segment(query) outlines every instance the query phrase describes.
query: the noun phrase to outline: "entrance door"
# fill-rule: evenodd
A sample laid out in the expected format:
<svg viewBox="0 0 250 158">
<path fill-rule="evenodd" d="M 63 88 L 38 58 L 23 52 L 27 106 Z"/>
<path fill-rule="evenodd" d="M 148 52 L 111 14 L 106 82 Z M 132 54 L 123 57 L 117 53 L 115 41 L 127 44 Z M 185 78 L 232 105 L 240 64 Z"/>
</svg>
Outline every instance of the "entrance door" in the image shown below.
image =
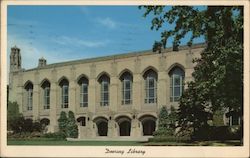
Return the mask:
<svg viewBox="0 0 250 158">
<path fill-rule="evenodd" d="M 129 121 L 122 121 L 124 122 L 120 123 L 119 128 L 120 126 L 120 136 L 130 136 L 131 124 Z"/>
<path fill-rule="evenodd" d="M 154 130 L 155 132 L 155 125 L 156 127 L 155 122 L 156 121 L 151 120 L 147 120 L 143 122 L 143 135 L 145 136 L 149 135 L 153 135 Z"/>
<path fill-rule="evenodd" d="M 97 128 L 98 126 L 98 132 L 99 136 L 107 136 L 108 130 L 108 123 L 103 121 L 99 123 L 98 122 Z"/>
</svg>

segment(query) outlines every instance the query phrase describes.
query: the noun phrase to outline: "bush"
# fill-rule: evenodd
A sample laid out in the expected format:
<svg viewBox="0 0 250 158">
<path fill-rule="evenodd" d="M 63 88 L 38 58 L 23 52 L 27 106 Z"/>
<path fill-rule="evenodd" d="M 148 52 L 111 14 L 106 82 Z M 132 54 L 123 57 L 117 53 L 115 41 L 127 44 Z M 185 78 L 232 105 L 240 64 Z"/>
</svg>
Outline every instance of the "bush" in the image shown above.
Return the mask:
<svg viewBox="0 0 250 158">
<path fill-rule="evenodd" d="M 175 123 L 177 119 L 176 111 L 172 105 L 169 112 L 168 112 L 166 107 L 162 107 L 160 111 L 159 118 L 159 122 L 157 131 L 156 131 L 152 134 L 155 136 L 167 136 L 174 135 L 175 131 Z"/>
<path fill-rule="evenodd" d="M 43 128 L 42 129 L 42 124 L 39 122 L 34 122 L 33 125 L 32 129 L 33 127 L 33 131 L 40 132 L 41 132 Z"/>
<path fill-rule="evenodd" d="M 74 114 L 72 111 L 69 111 L 68 116 L 67 132 L 68 137 L 73 138 L 77 138 L 78 136 L 78 126 L 77 126 Z"/>
<path fill-rule="evenodd" d="M 221 141 L 228 140 L 240 140 L 242 137 L 242 128 L 239 126 L 209 126 L 205 128 L 202 128 L 196 132 L 194 134 L 192 138 L 194 140 L 223 140 Z"/>
<path fill-rule="evenodd" d="M 62 111 L 60 114 L 60 116 L 58 120 L 59 130 L 61 132 L 65 134 L 66 136 L 67 134 L 67 127 L 68 121 L 67 117 L 66 112 Z"/>
<path fill-rule="evenodd" d="M 61 132 L 57 132 L 53 133 L 47 133 L 42 136 L 42 137 L 47 138 L 54 138 L 56 140 L 65 140 L 66 138 L 66 137 L 65 133 Z"/>
<path fill-rule="evenodd" d="M 42 135 L 42 133 L 38 132 L 30 132 L 32 133 L 28 132 L 25 132 L 21 133 L 16 133 L 8 134 L 7 137 L 9 139 L 13 139 L 11 138 L 16 139 L 25 139 L 40 138 Z"/>
</svg>

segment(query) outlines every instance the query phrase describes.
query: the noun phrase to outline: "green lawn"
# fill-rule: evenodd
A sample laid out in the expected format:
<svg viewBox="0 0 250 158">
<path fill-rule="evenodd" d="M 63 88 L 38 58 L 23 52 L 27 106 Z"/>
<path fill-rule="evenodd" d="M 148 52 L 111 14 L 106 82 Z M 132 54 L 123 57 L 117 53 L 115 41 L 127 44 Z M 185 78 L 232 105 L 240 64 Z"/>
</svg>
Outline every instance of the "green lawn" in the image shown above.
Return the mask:
<svg viewBox="0 0 250 158">
<path fill-rule="evenodd" d="M 75 141 L 55 140 L 8 140 L 7 143 L 7 145 L 43 145 L 47 146 L 51 145 L 60 146 L 240 146 L 240 141 L 227 141 L 223 142 L 219 141 L 204 141 L 189 143 L 166 142 L 148 142 L 144 143 L 132 141 Z"/>
<path fill-rule="evenodd" d="M 241 146 L 240 141 L 236 140 L 232 140 L 228 141 L 198 141 L 190 143 L 168 142 L 150 142 L 143 144 L 146 146 Z"/>
<path fill-rule="evenodd" d="M 67 146 L 142 146 L 143 144 L 138 142 L 132 141 L 72 141 L 56 140 L 58 141 L 52 140 L 47 140 L 49 141 L 43 140 L 8 140 L 7 143 L 7 145 L 50 145 Z"/>
</svg>

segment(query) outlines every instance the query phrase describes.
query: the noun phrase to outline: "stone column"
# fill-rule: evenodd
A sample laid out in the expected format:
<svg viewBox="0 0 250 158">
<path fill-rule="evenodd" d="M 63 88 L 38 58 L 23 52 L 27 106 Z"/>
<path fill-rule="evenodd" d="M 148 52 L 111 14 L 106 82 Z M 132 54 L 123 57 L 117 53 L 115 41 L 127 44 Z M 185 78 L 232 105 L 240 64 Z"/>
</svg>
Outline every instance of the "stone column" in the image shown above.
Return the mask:
<svg viewBox="0 0 250 158">
<path fill-rule="evenodd" d="M 38 84 L 34 84 L 33 87 L 33 106 L 32 104 L 33 108 L 32 106 L 33 114 L 33 121 L 35 121 L 39 119 L 39 94 L 38 89 L 39 91 L 39 86 Z"/>
<path fill-rule="evenodd" d="M 33 119 L 34 121 L 38 119 L 39 119 L 39 73 L 37 70 L 34 74 L 33 90 L 33 95 L 32 99 L 33 99 L 32 107 Z"/>
<path fill-rule="evenodd" d="M 138 132 L 139 131 L 140 131 L 139 127 L 138 126 L 139 121 L 136 119 L 132 119 L 131 122 L 131 137 L 140 137 L 140 136 Z"/>
<path fill-rule="evenodd" d="M 142 103 L 144 102 L 142 102 L 144 98 L 143 99 L 143 94 L 141 90 L 142 88 L 142 84 L 141 67 L 141 59 L 137 56 L 135 60 L 134 61 L 134 66 L 133 83 L 133 91 L 132 95 L 133 93 L 132 99 L 133 97 L 133 109 L 138 110 L 140 111 L 141 109 Z"/>
<path fill-rule="evenodd" d="M 81 105 L 76 105 L 76 81 L 74 80 L 70 80 L 69 83 L 69 107 L 68 107 L 70 111 L 72 111 L 75 115 L 76 110 L 76 106 L 80 106 Z"/>
<path fill-rule="evenodd" d="M 50 92 L 50 115 L 49 113 L 50 119 L 50 125 L 49 130 L 50 132 L 54 132 L 58 131 L 58 125 L 57 118 L 58 120 L 57 111 L 57 107 L 59 107 L 58 96 L 57 92 L 58 86 L 57 77 L 57 73 L 56 69 L 54 69 L 51 71 L 52 81 L 51 79 Z"/>
<path fill-rule="evenodd" d="M 57 88 L 57 83 L 53 82 L 52 84 L 51 82 L 50 93 L 50 115 L 49 113 L 50 117 L 50 126 L 49 129 L 50 127 L 49 131 L 51 132 L 54 132 L 58 130 L 57 113 L 57 105 L 58 103 L 56 98 L 57 98 L 56 90 Z"/>
<path fill-rule="evenodd" d="M 117 62 L 114 60 L 111 64 L 111 72 L 110 85 L 110 89 L 109 94 L 110 104 L 109 109 L 114 112 L 117 111 L 118 105 L 117 106 L 118 98 L 118 80 L 119 80 L 117 76 Z"/>
<path fill-rule="evenodd" d="M 96 72 L 96 68 L 95 64 L 91 64 L 93 65 L 90 65 L 90 75 L 89 80 L 88 95 L 88 109 L 90 112 L 95 113 L 97 103 L 96 100 L 97 96 L 96 98 L 96 78 L 95 80 L 96 76 L 95 78 Z"/>
<path fill-rule="evenodd" d="M 109 108 L 110 110 L 115 112 L 116 110 L 117 112 L 118 104 L 117 106 L 118 91 L 118 83 L 117 85 L 118 80 L 116 76 L 115 77 L 111 77 L 110 84 L 110 90 L 109 94 L 110 102 Z"/>
<path fill-rule="evenodd" d="M 116 130 L 115 132 L 116 128 L 115 127 L 115 122 L 112 118 L 112 120 L 109 120 L 108 123 L 108 137 L 113 137 L 111 138 L 115 137 Z"/>
<path fill-rule="evenodd" d="M 158 105 L 157 109 L 160 109 L 161 107 L 166 105 L 167 103 L 166 97 L 167 95 L 166 96 L 167 92 L 167 84 L 166 86 L 167 81 L 167 77 L 166 72 L 158 72 L 158 78 L 157 93 L 157 105 Z"/>
<path fill-rule="evenodd" d="M 143 95 L 142 95 L 143 93 L 141 91 L 142 87 L 142 83 L 140 74 L 134 74 L 133 79 L 133 97 L 132 95 L 133 101 L 133 109 L 140 111 L 141 109 L 143 99 Z"/>
<path fill-rule="evenodd" d="M 71 111 L 75 114 L 76 110 L 76 106 L 79 106 L 77 105 L 76 104 L 76 81 L 75 68 L 73 65 L 70 69 L 69 87 L 69 105 L 68 109 Z"/>
</svg>

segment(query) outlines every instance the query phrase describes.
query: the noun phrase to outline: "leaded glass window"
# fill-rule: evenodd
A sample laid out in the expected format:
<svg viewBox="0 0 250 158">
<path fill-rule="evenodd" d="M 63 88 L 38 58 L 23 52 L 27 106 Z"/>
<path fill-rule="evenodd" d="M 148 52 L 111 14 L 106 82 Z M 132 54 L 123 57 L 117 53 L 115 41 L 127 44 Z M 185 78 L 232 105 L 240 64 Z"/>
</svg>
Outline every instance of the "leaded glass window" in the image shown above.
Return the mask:
<svg viewBox="0 0 250 158">
<path fill-rule="evenodd" d="M 170 100 L 171 102 L 175 102 L 179 101 L 179 99 L 183 92 L 184 88 L 184 71 L 178 67 L 175 67 L 170 73 Z"/>
<path fill-rule="evenodd" d="M 130 73 L 126 72 L 121 76 L 122 90 L 122 105 L 131 104 L 132 104 L 132 75 Z"/>
<path fill-rule="evenodd" d="M 145 86 L 145 103 L 157 103 L 157 73 L 154 71 L 150 69 L 151 70 L 149 70 L 144 74 Z"/>
</svg>

